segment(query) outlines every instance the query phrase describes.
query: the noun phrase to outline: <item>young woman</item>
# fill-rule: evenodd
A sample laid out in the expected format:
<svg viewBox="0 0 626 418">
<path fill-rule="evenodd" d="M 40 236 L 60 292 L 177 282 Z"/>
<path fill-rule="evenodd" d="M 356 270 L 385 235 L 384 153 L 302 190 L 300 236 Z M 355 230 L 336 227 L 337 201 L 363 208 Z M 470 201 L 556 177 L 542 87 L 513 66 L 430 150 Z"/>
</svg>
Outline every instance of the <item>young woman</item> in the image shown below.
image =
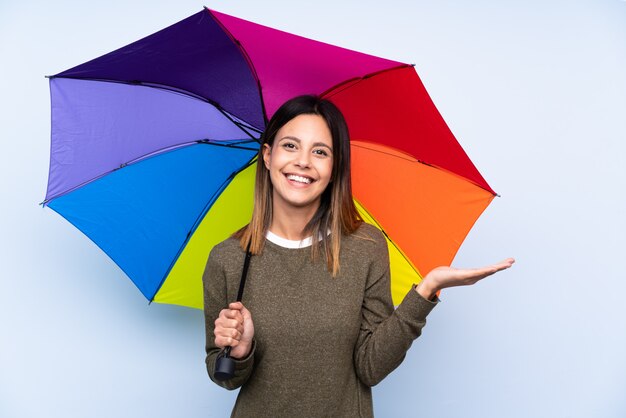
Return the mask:
<svg viewBox="0 0 626 418">
<path fill-rule="evenodd" d="M 371 389 L 400 364 L 413 341 L 420 335 L 428 314 L 438 302 L 436 291 L 447 287 L 471 284 L 513 264 L 513 258 L 482 269 L 460 270 L 442 266 L 427 274 L 421 283 L 409 291 L 402 303 L 394 310 L 391 299 L 387 243 L 380 230 L 361 221 L 352 200 L 348 130 L 342 114 L 331 102 L 314 96 L 300 96 L 285 103 L 271 119 L 263 136 L 258 159 L 253 216 L 249 224 L 211 251 L 204 276 L 204 300 L 207 338 L 206 363 L 210 378 L 228 390 L 241 387 L 232 417 L 373 417 Z M 225 381 L 215 380 L 215 362 L 223 347 L 231 346 L 231 356 L 235 361 L 234 377 Z M 252 254 L 243 302 L 235 302 L 247 246 Z"/>
</svg>

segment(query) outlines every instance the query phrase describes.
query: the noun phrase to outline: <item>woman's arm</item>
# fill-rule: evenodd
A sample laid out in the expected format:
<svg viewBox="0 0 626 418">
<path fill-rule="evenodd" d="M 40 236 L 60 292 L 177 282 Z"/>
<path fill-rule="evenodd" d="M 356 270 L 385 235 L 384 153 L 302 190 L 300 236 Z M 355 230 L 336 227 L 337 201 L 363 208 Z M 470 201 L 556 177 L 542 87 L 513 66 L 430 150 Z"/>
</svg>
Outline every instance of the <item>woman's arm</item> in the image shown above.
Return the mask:
<svg viewBox="0 0 626 418">
<path fill-rule="evenodd" d="M 354 354 L 354 363 L 357 375 L 363 384 L 370 386 L 376 385 L 402 362 L 413 341 L 420 336 L 422 328 L 426 325 L 426 316 L 437 304 L 439 300 L 429 301 L 412 289 L 407 294 L 401 304 L 394 311 L 390 288 L 389 260 L 386 240 L 378 230 L 375 237 L 376 244 L 372 254 L 366 254 L 367 259 L 371 260 L 361 311 L 362 315 L 361 326 Z"/>
<path fill-rule="evenodd" d="M 232 390 L 240 387 L 246 382 L 252 371 L 254 366 L 254 359 L 255 345 L 253 340 L 251 350 L 245 357 L 238 359 L 233 357 L 235 364 L 235 373 L 232 379 L 225 381 L 216 380 L 214 375 L 215 365 L 218 356 L 222 350 L 215 343 L 215 320 L 219 317 L 221 310 L 228 307 L 226 276 L 219 262 L 215 250 L 210 255 L 203 275 L 204 297 L 204 307 L 206 342 L 206 365 L 209 376 L 215 383 L 227 389 Z"/>
<path fill-rule="evenodd" d="M 426 325 L 426 317 L 439 301 L 435 294 L 441 289 L 454 286 L 470 285 L 499 271 L 509 268 L 515 261 L 511 258 L 490 266 L 474 269 L 457 269 L 449 267 L 438 267 L 425 276 L 421 283 L 409 291 L 402 302 L 394 312 L 390 291 L 389 263 L 387 246 L 385 238 L 381 234 L 376 236 L 376 254 L 370 256 L 372 261 L 363 300 L 361 329 L 355 350 L 354 359 L 357 375 L 364 384 L 372 386 L 378 383 L 402 362 L 413 341 L 420 336 L 422 328 Z"/>
</svg>

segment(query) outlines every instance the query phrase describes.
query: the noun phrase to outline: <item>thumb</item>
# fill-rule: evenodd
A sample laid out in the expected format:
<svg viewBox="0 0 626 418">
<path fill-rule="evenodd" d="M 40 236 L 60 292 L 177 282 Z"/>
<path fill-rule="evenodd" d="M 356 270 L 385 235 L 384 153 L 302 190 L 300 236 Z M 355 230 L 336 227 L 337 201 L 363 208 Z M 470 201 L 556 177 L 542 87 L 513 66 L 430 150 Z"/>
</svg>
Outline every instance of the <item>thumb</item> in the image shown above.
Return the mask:
<svg viewBox="0 0 626 418">
<path fill-rule="evenodd" d="M 249 319 L 251 319 L 251 314 L 249 310 L 242 304 L 241 307 L 241 313 L 244 318 L 244 320 Z"/>
<path fill-rule="evenodd" d="M 229 304 L 229 309 L 236 310 L 238 310 L 241 311 L 243 307 L 244 308 L 242 303 L 240 302 L 233 302 Z"/>
</svg>

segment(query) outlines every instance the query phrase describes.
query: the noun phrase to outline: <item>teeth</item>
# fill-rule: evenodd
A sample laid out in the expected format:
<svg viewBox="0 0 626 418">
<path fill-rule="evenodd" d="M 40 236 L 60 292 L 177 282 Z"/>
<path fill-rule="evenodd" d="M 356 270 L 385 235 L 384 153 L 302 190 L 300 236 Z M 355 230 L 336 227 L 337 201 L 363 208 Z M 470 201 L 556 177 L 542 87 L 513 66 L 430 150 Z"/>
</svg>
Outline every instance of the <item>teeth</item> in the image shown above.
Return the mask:
<svg viewBox="0 0 626 418">
<path fill-rule="evenodd" d="M 311 179 L 305 177 L 294 175 L 289 175 L 286 177 L 290 180 L 296 181 L 302 183 L 310 184 L 311 183 Z"/>
</svg>

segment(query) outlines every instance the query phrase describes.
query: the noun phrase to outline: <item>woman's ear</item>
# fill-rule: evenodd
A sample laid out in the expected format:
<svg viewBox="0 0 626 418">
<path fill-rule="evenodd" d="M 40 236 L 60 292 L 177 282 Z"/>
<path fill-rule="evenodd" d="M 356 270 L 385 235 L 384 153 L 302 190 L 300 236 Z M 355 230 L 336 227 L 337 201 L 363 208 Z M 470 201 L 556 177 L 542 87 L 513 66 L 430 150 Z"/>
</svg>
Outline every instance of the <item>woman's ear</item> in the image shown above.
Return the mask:
<svg viewBox="0 0 626 418">
<path fill-rule="evenodd" d="M 263 155 L 263 159 L 265 164 L 266 169 L 270 169 L 271 148 L 269 144 L 265 143 L 263 146 L 263 150 L 262 151 Z"/>
</svg>

